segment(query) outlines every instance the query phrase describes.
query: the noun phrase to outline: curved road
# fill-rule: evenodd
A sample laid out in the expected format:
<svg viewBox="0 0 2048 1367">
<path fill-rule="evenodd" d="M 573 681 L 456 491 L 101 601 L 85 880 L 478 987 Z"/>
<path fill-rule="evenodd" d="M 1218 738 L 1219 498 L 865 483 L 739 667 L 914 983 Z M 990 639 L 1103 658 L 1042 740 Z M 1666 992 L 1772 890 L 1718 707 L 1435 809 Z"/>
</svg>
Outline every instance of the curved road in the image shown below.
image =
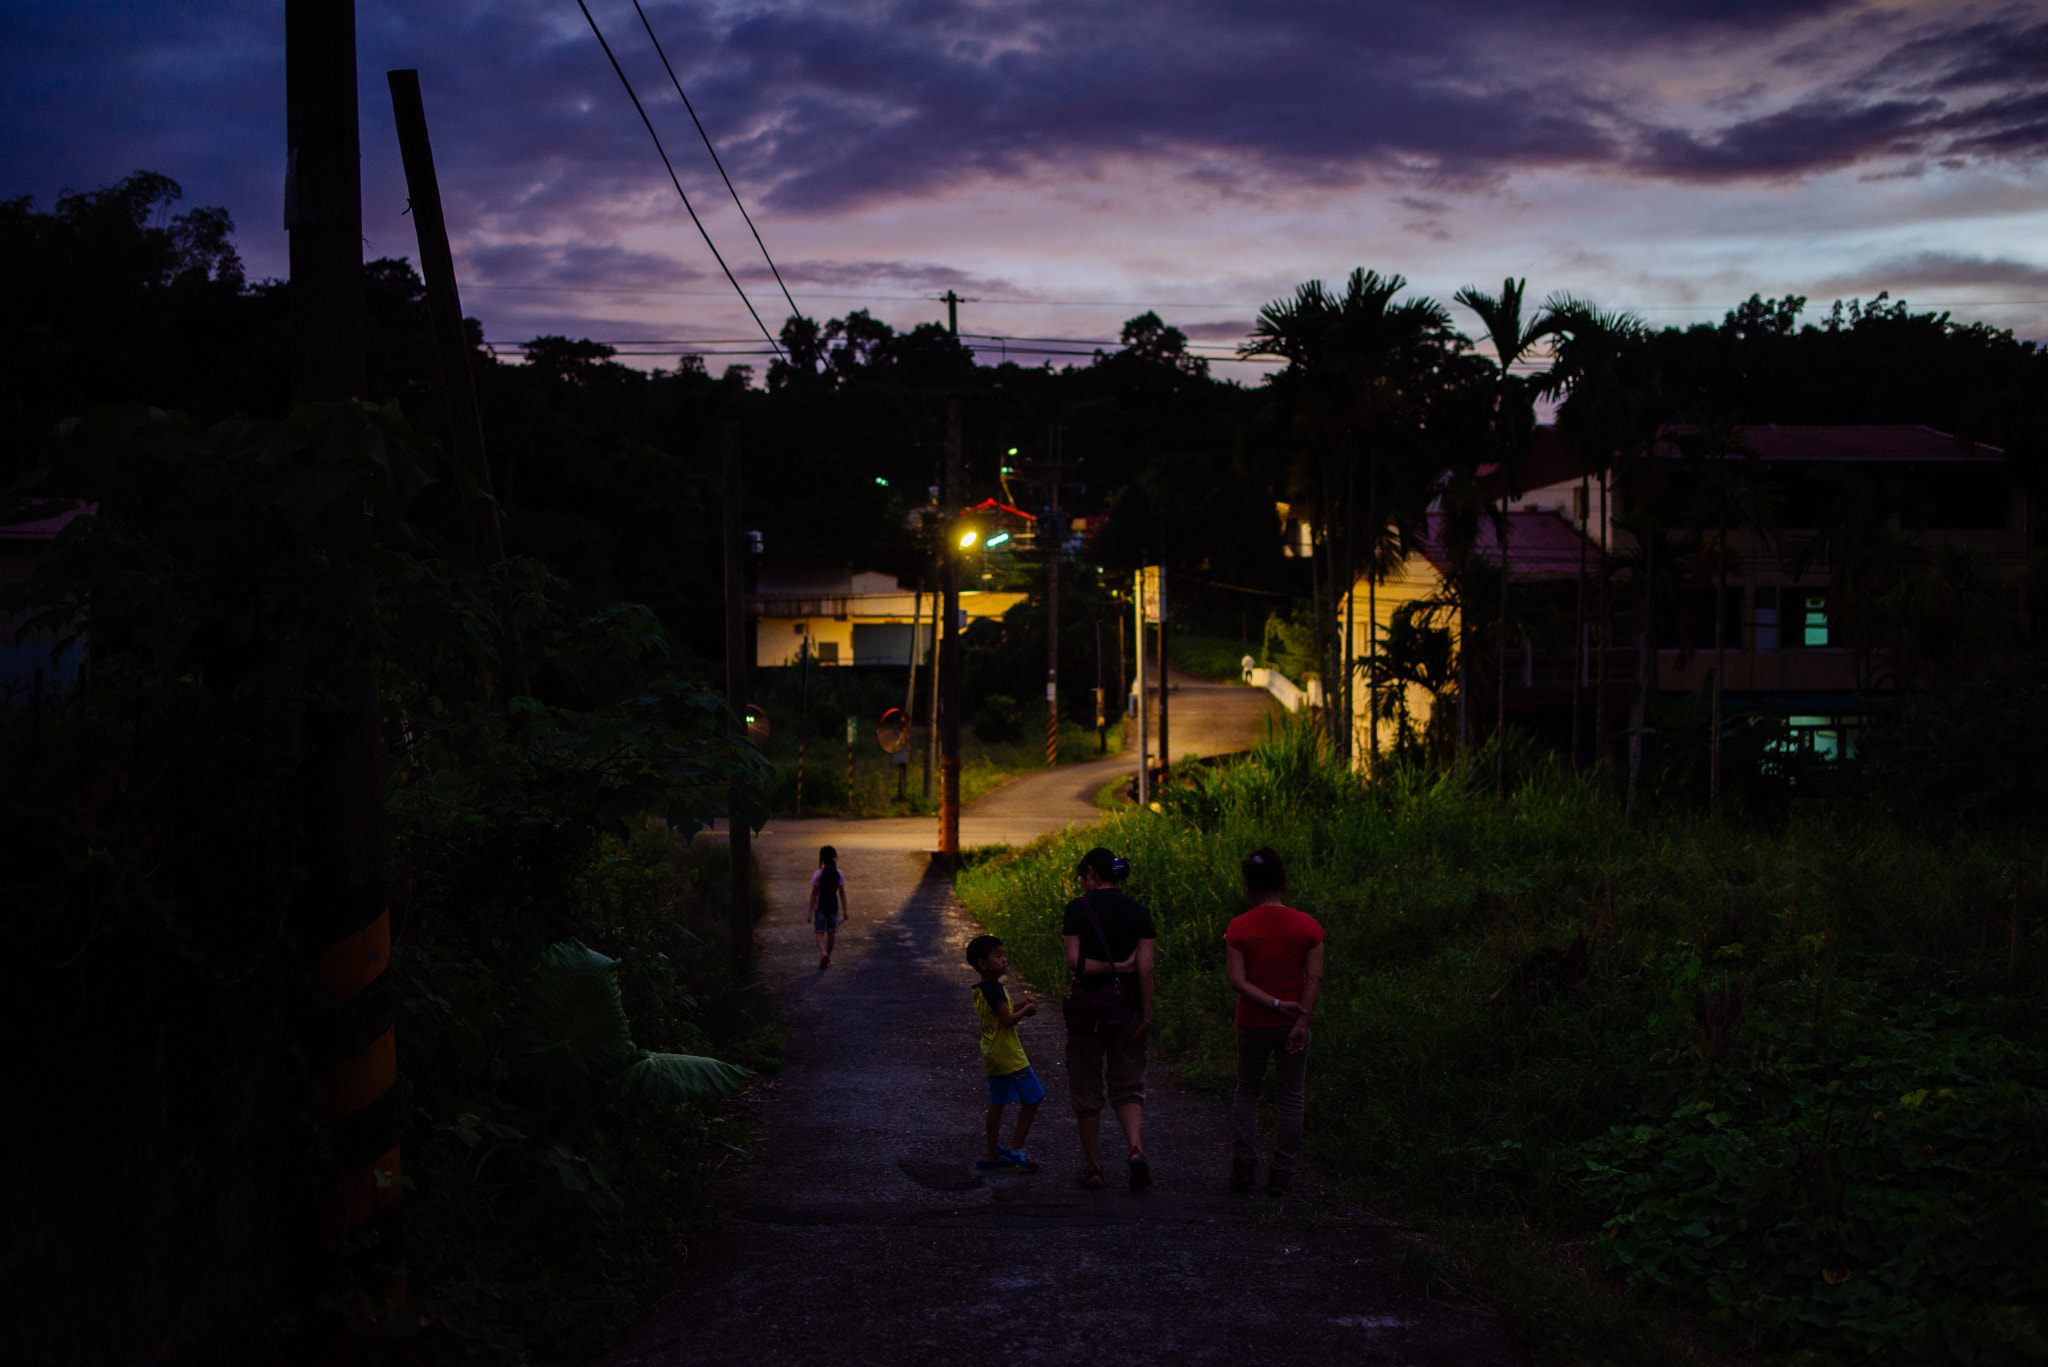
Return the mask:
<svg viewBox="0 0 2048 1367">
<path fill-rule="evenodd" d="M 617 1367 L 681 1364 L 947 1364 L 986 1359 L 1012 1363 L 1228 1363 L 1315 1359 L 1348 1363 L 1506 1364 L 1520 1361 L 1500 1327 L 1480 1308 L 1436 1298 L 1402 1268 L 1412 1235 L 1337 1200 L 1308 1172 L 1285 1205 L 1225 1189 L 1230 1144 L 1225 1109 L 1215 1098 L 1177 1088 L 1156 1064 L 1148 1080 L 1145 1141 L 1158 1185 L 1140 1196 L 1124 1190 L 1121 1146 L 1105 1135 L 1109 1188 L 1084 1192 L 1073 1180 L 1080 1160 L 1063 1072 L 1057 1007 L 1025 1022 L 1020 1035 L 1048 1093 L 1030 1140 L 1039 1174 L 977 1175 L 985 1098 L 962 946 L 975 930 L 928 857 L 936 836 L 930 819 L 774 821 L 755 844 L 772 906 L 759 934 L 763 966 L 790 1034 L 782 1068 L 742 1098 L 756 1150 L 722 1185 L 713 1229 L 693 1251 L 677 1288 L 605 1363 Z M 1136 761 L 1123 755 L 1021 778 L 975 803 L 963 817 L 963 844 L 1024 843 L 1050 830 L 1099 818 L 1091 796 Z M 1178 754 L 1242 750 L 1262 736 L 1271 710 L 1264 692 L 1175 676 L 1172 732 Z M 830 970 L 820 972 L 806 909 L 809 876 L 820 843 L 838 847 L 852 912 Z"/>
</svg>

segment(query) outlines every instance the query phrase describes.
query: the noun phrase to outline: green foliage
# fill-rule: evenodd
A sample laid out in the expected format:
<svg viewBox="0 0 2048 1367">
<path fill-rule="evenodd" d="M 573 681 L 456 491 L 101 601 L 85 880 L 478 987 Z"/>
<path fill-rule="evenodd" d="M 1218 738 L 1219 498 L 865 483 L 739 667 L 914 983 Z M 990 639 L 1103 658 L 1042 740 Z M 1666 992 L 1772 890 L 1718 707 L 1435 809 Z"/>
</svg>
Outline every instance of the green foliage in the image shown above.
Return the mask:
<svg viewBox="0 0 2048 1367">
<path fill-rule="evenodd" d="M 726 920 L 727 863 L 723 845 L 647 829 L 600 839 L 591 862 L 579 866 L 558 916 L 577 938 L 529 951 L 504 918 L 430 883 L 434 901 L 404 908 L 416 931 L 395 954 L 403 1059 L 414 1125 L 407 1141 L 409 1265 L 427 1326 L 404 1343 L 383 1346 L 392 1363 L 585 1361 L 630 1327 L 698 1235 L 701 1202 L 717 1165 L 743 1153 L 744 1133 L 712 1104 L 737 1090 L 751 1069 L 774 1066 L 777 1039 L 760 985 L 732 976 Z M 755 915 L 766 906 L 757 884 Z"/>
<path fill-rule="evenodd" d="M 635 1047 L 616 977 L 618 963 L 572 940 L 549 947 L 529 975 L 506 1022 L 505 1055 L 513 1082 L 542 1108 L 586 1108 L 611 1093 L 625 1098 L 674 1104 L 712 1101 L 735 1095 L 751 1072 L 694 1055 L 648 1053 Z"/>
<path fill-rule="evenodd" d="M 1241 681 L 1243 673 L 1242 658 L 1252 652 L 1239 640 L 1174 631 L 1168 635 L 1168 653 L 1173 664 L 1190 673 L 1205 678 L 1235 682 Z"/>
<path fill-rule="evenodd" d="M 1730 1343 L 1827 1360 L 1992 1360 L 2030 1350 L 2048 1258 L 2035 1231 L 2048 1165 L 2042 917 L 2029 898 L 2016 953 L 2008 945 L 2014 858 L 2040 868 L 2039 841 L 1946 834 L 1854 807 L 1794 806 L 1781 830 L 1759 831 L 1677 815 L 1629 826 L 1604 790 L 1531 757 L 1517 756 L 1505 805 L 1492 800 L 1492 754 L 1448 772 L 1389 765 L 1375 786 L 1323 762 L 1312 734 L 1290 728 L 1243 765 L 1178 772 L 1157 813 L 1129 812 L 966 870 L 958 885 L 971 913 L 1008 943 L 1021 976 L 1042 988 L 1063 982 L 1057 926 L 1077 855 L 1100 842 L 1134 859 L 1132 890 L 1161 924 L 1157 1039 L 1190 1079 L 1221 1090 L 1232 1076 L 1231 1002 L 1217 941 L 1242 902 L 1235 866 L 1246 851 L 1271 842 L 1295 875 L 1291 899 L 1331 930 L 1310 1075 L 1309 1150 L 1360 1195 L 1448 1235 L 1542 1360 L 1640 1362 L 1686 1357 L 1660 1306 L 1708 1309 Z M 1626 1300 L 1577 1274 L 1564 1250 L 1594 1244 L 1637 1275 Z"/>
<path fill-rule="evenodd" d="M 1024 714 L 1015 699 L 1003 694 L 991 694 L 984 698 L 972 724 L 976 736 L 988 743 L 1012 743 L 1024 738 Z"/>
<path fill-rule="evenodd" d="M 1603 1231 L 1603 1253 L 1632 1277 L 1702 1302 L 1750 1344 L 1805 1351 L 1808 1361 L 2048 1358 L 2048 1262 L 2040 1253 L 2048 1222 L 2048 1056 L 2001 1033 L 1993 1004 L 1963 1000 L 1938 964 L 1905 956 L 1846 955 L 1831 965 L 1822 956 L 1826 935 L 1800 937 L 1753 966 L 1737 944 L 1708 959 L 1693 945 L 1653 958 L 1646 972 L 1671 984 L 1670 1002 L 1649 1044 L 1693 1035 L 1663 1079 L 1687 1098 L 1674 1110 L 1618 1126 L 1582 1146 L 1589 1196 L 1617 1212 Z"/>
</svg>

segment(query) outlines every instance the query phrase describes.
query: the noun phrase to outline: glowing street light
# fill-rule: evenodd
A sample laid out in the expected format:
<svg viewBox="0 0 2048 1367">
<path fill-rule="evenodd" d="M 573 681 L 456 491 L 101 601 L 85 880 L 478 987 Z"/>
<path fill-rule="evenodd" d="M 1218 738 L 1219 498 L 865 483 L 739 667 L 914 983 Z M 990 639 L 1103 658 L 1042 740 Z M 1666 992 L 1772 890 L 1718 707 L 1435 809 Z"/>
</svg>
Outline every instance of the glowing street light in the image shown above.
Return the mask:
<svg viewBox="0 0 2048 1367">
<path fill-rule="evenodd" d="M 1008 543 L 1011 539 L 1011 535 L 1007 532 L 1001 532 L 989 538 L 985 544 L 986 549 L 993 549 Z"/>
<path fill-rule="evenodd" d="M 978 538 L 978 533 L 971 528 L 964 531 L 959 538 L 959 547 L 964 550 L 974 546 Z"/>
</svg>

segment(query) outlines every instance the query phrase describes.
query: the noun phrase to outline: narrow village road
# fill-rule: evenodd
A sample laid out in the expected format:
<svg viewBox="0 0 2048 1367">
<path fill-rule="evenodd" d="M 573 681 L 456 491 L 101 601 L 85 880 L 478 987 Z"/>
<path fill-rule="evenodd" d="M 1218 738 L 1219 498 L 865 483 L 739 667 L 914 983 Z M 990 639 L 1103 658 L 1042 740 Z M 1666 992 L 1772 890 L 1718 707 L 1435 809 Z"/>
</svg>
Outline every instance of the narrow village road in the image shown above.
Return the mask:
<svg viewBox="0 0 2048 1367">
<path fill-rule="evenodd" d="M 1498 1323 L 1478 1308 L 1431 1298 L 1425 1282 L 1405 1272 L 1401 1231 L 1335 1199 L 1310 1172 L 1285 1204 L 1226 1190 L 1230 1140 L 1224 1103 L 1177 1087 L 1156 1061 L 1149 1076 L 1144 1135 L 1157 1185 L 1143 1195 L 1126 1191 L 1122 1147 L 1104 1134 L 1108 1189 L 1082 1191 L 1056 1003 L 1019 1032 L 1048 1093 L 1028 1143 L 1040 1173 L 978 1175 L 985 1098 L 963 945 L 975 930 L 930 859 L 932 821 L 774 821 L 756 844 L 772 907 L 759 935 L 763 965 L 790 1034 L 783 1067 L 741 1100 L 756 1145 L 722 1185 L 713 1230 L 692 1251 L 678 1287 L 604 1364 L 608 1367 L 666 1367 L 670 1364 L 954 1364 L 960 1362 L 1134 1364 L 1299 1361 L 1468 1365 L 1519 1361 Z M 963 818 L 963 843 L 1024 843 L 1048 830 L 1099 816 L 1088 799 L 1136 756 L 1073 766 L 1018 780 L 977 803 Z M 1263 692 L 1176 678 L 1175 752 L 1241 749 L 1263 735 L 1268 702 Z M 820 971 L 805 903 L 818 845 L 836 845 L 852 911 L 830 970 Z"/>
</svg>

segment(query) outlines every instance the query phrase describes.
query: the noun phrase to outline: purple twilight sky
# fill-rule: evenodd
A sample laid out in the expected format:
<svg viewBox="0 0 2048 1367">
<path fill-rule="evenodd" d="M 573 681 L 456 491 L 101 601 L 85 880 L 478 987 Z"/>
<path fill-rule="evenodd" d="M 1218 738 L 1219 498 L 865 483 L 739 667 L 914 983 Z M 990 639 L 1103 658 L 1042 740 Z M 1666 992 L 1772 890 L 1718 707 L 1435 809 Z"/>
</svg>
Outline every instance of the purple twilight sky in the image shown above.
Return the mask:
<svg viewBox="0 0 2048 1367">
<path fill-rule="evenodd" d="M 1879 291 L 2048 337 L 2048 5 L 1802 0 L 1176 0 L 642 2 L 802 309 L 819 319 L 864 307 L 900 327 L 945 316 L 932 294 L 960 291 L 963 332 L 1029 338 L 1113 338 L 1121 320 L 1150 307 L 1219 351 L 1244 334 L 1258 306 L 1302 280 L 1372 266 L 1435 294 L 1524 274 L 1534 295 L 1565 289 L 1664 323 L 1714 317 L 1750 293 L 1866 297 Z M 753 329 L 685 217 L 647 137 L 573 0 L 358 1 L 367 253 L 414 256 L 383 72 L 420 69 L 465 297 L 495 343 L 554 331 L 606 340 L 745 339 Z M 182 182 L 188 205 L 225 204 L 252 275 L 282 274 L 283 4 L 251 0 L 4 2 L 0 87 L 6 129 L 0 195 L 52 198 L 149 168 Z M 627 0 L 592 0 L 592 8 L 656 121 L 688 191 L 772 327 L 787 313 Z M 691 349 L 746 352 L 741 340 Z"/>
</svg>

